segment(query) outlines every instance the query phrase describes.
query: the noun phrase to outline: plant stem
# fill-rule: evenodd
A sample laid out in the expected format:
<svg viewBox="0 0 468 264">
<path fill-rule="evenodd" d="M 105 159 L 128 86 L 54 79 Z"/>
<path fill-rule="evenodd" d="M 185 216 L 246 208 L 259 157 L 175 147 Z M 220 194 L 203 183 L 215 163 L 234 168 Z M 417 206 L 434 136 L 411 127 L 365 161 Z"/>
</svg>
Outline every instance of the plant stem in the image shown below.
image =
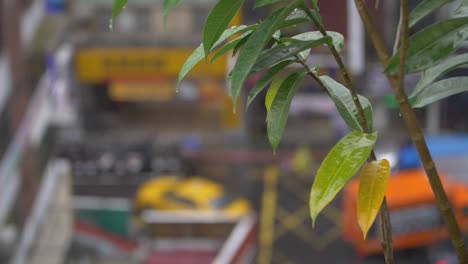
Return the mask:
<svg viewBox="0 0 468 264">
<path fill-rule="evenodd" d="M 462 234 L 447 196 L 444 190 L 439 176 L 427 145 L 421 128 L 419 124 L 402 85 L 404 71 L 398 78 L 394 76 L 387 76 L 395 94 L 404 121 L 409 132 L 411 138 L 416 147 L 433 191 L 447 227 L 454 247 L 460 263 L 468 263 L 468 254 Z M 373 42 L 380 60 L 385 67 L 388 64 L 389 56 L 386 50 L 381 37 L 377 30 L 375 23 L 371 17 L 363 0 L 355 0 L 355 3 L 362 20 Z M 408 42 L 408 23 L 409 17 L 408 4 L 408 0 L 401 0 L 401 4 L 403 9 L 402 15 L 401 42 L 401 53 L 406 53 Z M 400 72 L 404 66 L 400 65 Z"/>
<path fill-rule="evenodd" d="M 387 201 L 385 195 L 379 212 L 379 216 L 381 220 L 379 223 L 379 227 L 381 235 L 381 244 L 384 254 L 385 262 L 388 264 L 393 264 L 394 262 L 393 250 L 392 233 L 390 218 Z M 330 43 L 329 48 L 334 58 L 338 65 L 341 74 L 351 95 L 353 101 L 356 107 L 362 128 L 365 133 L 369 133 L 369 129 L 364 113 L 362 106 L 358 98 L 357 92 L 355 88 L 344 63 L 339 53 L 334 46 Z M 328 36 L 328 35 L 322 23 L 313 16 L 310 17 L 315 25 L 319 30 L 323 36 Z M 376 157 L 375 153 L 373 149 L 370 155 L 370 159 L 375 161 Z M 321 80 L 317 76 L 316 80 Z M 324 86 L 322 82 L 321 86 Z"/>
</svg>

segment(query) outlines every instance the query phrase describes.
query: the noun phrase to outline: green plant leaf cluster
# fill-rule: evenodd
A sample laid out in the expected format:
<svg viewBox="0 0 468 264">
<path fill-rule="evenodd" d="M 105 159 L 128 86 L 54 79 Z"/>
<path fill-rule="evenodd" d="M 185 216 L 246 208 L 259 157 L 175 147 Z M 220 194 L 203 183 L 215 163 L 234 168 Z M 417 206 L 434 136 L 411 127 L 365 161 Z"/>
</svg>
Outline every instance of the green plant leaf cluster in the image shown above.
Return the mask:
<svg viewBox="0 0 468 264">
<path fill-rule="evenodd" d="M 314 21 L 321 21 L 317 0 L 312 1 L 313 9 L 308 9 L 304 0 L 294 0 L 286 3 L 261 22 L 256 24 L 228 27 L 235 15 L 244 4 L 244 0 L 219 0 L 208 15 L 203 31 L 203 41 L 186 60 L 180 71 L 178 79 L 179 84 L 193 68 L 204 59 L 206 63 L 212 62 L 221 56 L 225 56 L 230 52 L 238 55 L 234 65 L 229 75 L 230 85 L 230 94 L 235 105 L 246 80 L 254 74 L 262 74 L 248 95 L 247 107 L 263 90 L 267 89 L 265 100 L 268 139 L 275 153 L 277 149 L 286 126 L 292 101 L 300 89 L 307 73 L 320 81 L 335 104 L 338 111 L 353 131 L 337 143 L 322 164 L 311 191 L 311 214 L 314 220 L 317 215 L 334 197 L 365 162 L 376 141 L 376 133 L 370 134 L 363 131 L 372 131 L 372 106 L 366 98 L 359 95 L 358 100 L 362 105 L 367 126 L 364 130 L 354 101 L 348 89 L 328 76 L 318 76 L 316 70 L 319 66 L 308 66 L 308 58 L 312 48 L 319 46 L 334 47 L 339 53 L 344 47 L 344 38 L 339 32 L 327 31 L 325 36 L 319 31 L 304 32 L 293 36 L 282 36 L 282 29 Z M 172 8 L 179 4 L 180 0 L 164 0 L 164 20 Z M 280 2 L 277 0 L 257 0 L 254 7 L 260 7 Z M 294 63 L 296 67 L 290 67 Z"/>
<path fill-rule="evenodd" d="M 267 119 L 268 137 L 275 152 L 285 127 L 289 110 L 293 97 L 300 88 L 306 72 L 299 73 L 295 71 L 291 73 L 287 68 L 292 64 L 301 60 L 305 63 L 311 48 L 321 45 L 334 45 L 340 51 L 343 47 L 344 37 L 336 32 L 327 32 L 329 36 L 324 36 L 319 32 L 307 32 L 294 36 L 281 36 L 282 29 L 310 21 L 310 14 L 314 12 L 306 8 L 301 0 L 296 0 L 275 11 L 272 15 L 260 23 L 248 26 L 244 25 L 227 28 L 236 12 L 241 8 L 243 1 L 238 0 L 234 1 L 220 0 L 211 11 L 204 28 L 203 42 L 190 56 L 183 65 L 179 75 L 179 83 L 203 58 L 207 59 L 212 53 L 211 62 L 218 58 L 231 52 L 238 55 L 234 66 L 229 74 L 230 86 L 230 94 L 235 104 L 247 78 L 257 73 L 263 73 L 258 81 L 250 92 L 248 98 L 247 105 L 251 104 L 254 98 L 263 90 L 268 87 L 266 105 L 269 113 Z M 271 4 L 275 1 L 261 1 L 256 4 Z M 270 111 L 271 107 L 276 111 Z"/>
<path fill-rule="evenodd" d="M 468 57 L 466 53 L 450 56 L 454 53 L 464 44 L 468 37 L 468 0 L 463 0 L 455 10 L 452 18 L 437 22 L 425 28 L 411 36 L 409 44 L 408 57 L 406 67 L 407 73 L 422 73 L 419 81 L 412 91 L 409 97 L 413 107 L 422 107 L 455 94 L 466 91 L 465 86 L 466 84 L 464 78 L 457 78 L 443 79 L 445 74 L 464 65 L 468 64 Z M 422 19 L 436 11 L 446 4 L 454 2 L 453 0 L 426 0 L 420 2 L 411 13 L 410 20 L 410 26 L 414 25 Z M 387 73 L 394 75 L 398 74 L 399 56 L 399 51 L 391 58 L 386 70 Z"/>
<path fill-rule="evenodd" d="M 252 90 L 248 93 L 247 106 L 263 91 L 267 89 L 265 101 L 268 138 L 275 153 L 278 148 L 287 123 L 290 108 L 293 99 L 301 88 L 304 78 L 309 75 L 319 82 L 334 103 L 338 112 L 352 131 L 333 147 L 320 166 L 311 190 L 310 201 L 311 216 L 314 222 L 321 211 L 359 170 L 367 160 L 377 139 L 377 132 L 373 132 L 373 116 L 371 103 L 363 95 L 358 95 L 354 98 L 346 86 L 327 76 L 319 76 L 307 59 L 315 46 L 331 46 L 339 52 L 344 48 L 344 38 L 340 33 L 327 31 L 325 36 L 319 31 L 306 32 L 293 36 L 283 36 L 283 29 L 305 23 L 316 23 L 323 27 L 317 0 L 308 1 L 302 0 L 281 1 L 277 0 L 254 0 L 254 7 L 258 8 L 273 5 L 279 8 L 258 24 L 228 27 L 236 14 L 244 4 L 244 0 L 218 0 L 208 16 L 204 27 L 202 44 L 196 48 L 181 68 L 178 79 L 179 83 L 202 60 L 209 63 L 222 56 L 237 55 L 233 68 L 229 73 L 230 93 L 235 106 L 247 79 L 255 74 L 260 75 Z M 461 66 L 468 64 L 468 54 L 458 54 L 453 56 L 465 42 L 468 37 L 468 0 L 462 0 L 452 18 L 437 22 L 411 35 L 405 68 L 407 73 L 421 73 L 421 78 L 409 97 L 414 107 L 422 107 L 441 99 L 468 90 L 468 77 L 443 78 L 446 73 Z M 384 194 L 390 166 L 386 160 L 367 164 L 363 170 L 360 190 L 372 196 L 361 195 L 361 205 L 358 209 L 359 222 L 365 235 L 374 220 Z M 410 20 L 411 27 L 453 0 L 422 0 L 411 13 Z M 400 62 L 399 49 L 390 59 L 385 71 L 389 75 L 398 75 Z M 164 0 L 164 21 L 172 9 L 182 2 L 180 0 Z M 118 15 L 127 3 L 127 0 L 115 0 L 112 14 L 112 18 Z M 364 117 L 360 116 L 356 102 L 362 107 Z M 314 9 L 309 9 L 306 5 L 311 5 Z M 363 119 L 368 126 L 364 128 Z"/>
</svg>

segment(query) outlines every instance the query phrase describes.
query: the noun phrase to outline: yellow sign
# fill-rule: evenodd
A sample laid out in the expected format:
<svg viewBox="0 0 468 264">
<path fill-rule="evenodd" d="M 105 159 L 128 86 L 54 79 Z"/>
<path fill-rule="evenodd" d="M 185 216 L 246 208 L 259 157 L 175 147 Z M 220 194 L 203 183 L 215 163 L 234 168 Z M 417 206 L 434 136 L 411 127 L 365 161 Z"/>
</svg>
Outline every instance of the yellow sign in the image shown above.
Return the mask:
<svg viewBox="0 0 468 264">
<path fill-rule="evenodd" d="M 82 48 L 76 52 L 76 71 L 78 79 L 83 82 L 95 83 L 108 81 L 117 78 L 136 78 L 161 77 L 167 77 L 176 78 L 183 64 L 193 51 L 195 49 L 189 48 L 127 48 L 98 47 L 94 48 Z M 224 78 L 227 70 L 227 56 L 222 56 L 212 63 L 202 60 L 191 72 L 188 76 L 206 76 Z"/>
<path fill-rule="evenodd" d="M 147 83 L 132 83 L 118 82 L 111 85 L 109 92 L 111 98 L 116 101 L 166 101 L 170 100 L 174 98 L 176 94 L 175 84 L 171 84 L 167 82 Z"/>
</svg>

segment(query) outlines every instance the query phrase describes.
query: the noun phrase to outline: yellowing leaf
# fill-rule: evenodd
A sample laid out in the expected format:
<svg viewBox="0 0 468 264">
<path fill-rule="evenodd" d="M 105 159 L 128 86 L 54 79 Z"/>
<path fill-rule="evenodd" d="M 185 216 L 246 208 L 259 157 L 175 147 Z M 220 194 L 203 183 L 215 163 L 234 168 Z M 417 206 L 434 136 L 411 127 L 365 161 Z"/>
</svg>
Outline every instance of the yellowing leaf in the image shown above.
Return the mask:
<svg viewBox="0 0 468 264">
<path fill-rule="evenodd" d="M 310 212 L 313 225 L 315 225 L 315 221 L 318 215 L 323 209 L 328 204 L 334 199 L 337 194 L 345 185 L 359 170 L 369 156 L 377 139 L 377 131 L 371 134 L 367 134 L 359 131 L 352 131 L 338 142 L 330 151 L 325 158 L 319 168 L 310 193 Z"/>
<path fill-rule="evenodd" d="M 380 209 L 388 183 L 390 174 L 390 163 L 385 159 L 378 161 L 372 161 L 365 165 L 361 173 L 357 204 L 357 213 L 358 223 L 363 233 L 364 239 L 366 238 L 368 231 L 372 225 Z"/>
</svg>

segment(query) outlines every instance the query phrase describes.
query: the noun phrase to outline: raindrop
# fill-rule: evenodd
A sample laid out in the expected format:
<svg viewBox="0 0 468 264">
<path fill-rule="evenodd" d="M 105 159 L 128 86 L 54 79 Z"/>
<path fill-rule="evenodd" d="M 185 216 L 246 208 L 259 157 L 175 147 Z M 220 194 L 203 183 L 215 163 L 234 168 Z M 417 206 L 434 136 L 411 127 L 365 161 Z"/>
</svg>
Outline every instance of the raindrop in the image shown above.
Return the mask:
<svg viewBox="0 0 468 264">
<path fill-rule="evenodd" d="M 402 115 L 400 111 L 398 115 L 400 116 L 398 117 L 402 117 Z"/>
<path fill-rule="evenodd" d="M 110 19 L 109 22 L 109 28 L 112 32 L 113 30 L 113 19 Z"/>
</svg>

